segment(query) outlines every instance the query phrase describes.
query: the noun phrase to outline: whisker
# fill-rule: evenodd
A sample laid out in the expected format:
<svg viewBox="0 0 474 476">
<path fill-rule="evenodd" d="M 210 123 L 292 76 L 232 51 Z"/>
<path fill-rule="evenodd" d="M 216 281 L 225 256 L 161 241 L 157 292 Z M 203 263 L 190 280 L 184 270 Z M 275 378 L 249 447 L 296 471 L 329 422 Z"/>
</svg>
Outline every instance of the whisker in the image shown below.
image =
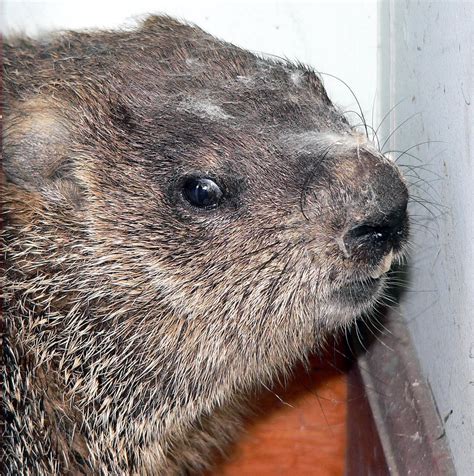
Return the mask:
<svg viewBox="0 0 474 476">
<path fill-rule="evenodd" d="M 385 121 L 395 109 L 397 107 L 405 101 L 406 101 L 406 98 L 403 98 L 390 108 L 388 112 L 384 115 L 376 129 L 375 128 L 376 133 L 376 135 Z"/>
<path fill-rule="evenodd" d="M 363 123 L 364 126 L 367 139 L 369 140 L 368 128 L 367 127 L 367 122 L 363 113 L 361 105 L 357 97 L 351 87 L 344 81 L 336 76 L 331 74 L 318 71 L 318 74 L 325 75 L 333 78 L 339 81 L 344 85 L 345 85 L 350 92 L 354 98 L 356 102 L 360 112 L 361 119 Z"/>
<path fill-rule="evenodd" d="M 374 122 L 374 117 L 376 100 L 377 96 L 377 90 L 376 90 L 374 95 L 373 104 L 372 102 L 371 121 L 371 129 L 373 133 L 372 142 L 377 142 L 377 150 L 381 151 L 380 150 L 380 145 L 378 136 L 376 131 L 373 126 Z"/>
<path fill-rule="evenodd" d="M 383 151 L 385 146 L 397 131 L 404 125 L 415 117 L 420 114 L 422 113 L 418 112 L 413 114 L 403 121 L 396 127 L 394 128 L 382 144 L 381 149 Z"/>
<path fill-rule="evenodd" d="M 427 141 L 420 142 L 416 144 L 415 144 L 408 148 L 399 155 L 395 160 L 395 162 L 398 162 L 399 159 L 405 155 L 406 155 L 407 152 L 417 147 L 419 147 L 422 145 L 426 145 L 434 143 L 445 143 L 445 141 L 433 140 L 429 140 Z M 421 163 L 421 159 L 418 158 L 418 159 Z M 416 156 L 413 157 L 416 158 Z M 420 113 L 415 113 L 418 114 Z"/>
</svg>

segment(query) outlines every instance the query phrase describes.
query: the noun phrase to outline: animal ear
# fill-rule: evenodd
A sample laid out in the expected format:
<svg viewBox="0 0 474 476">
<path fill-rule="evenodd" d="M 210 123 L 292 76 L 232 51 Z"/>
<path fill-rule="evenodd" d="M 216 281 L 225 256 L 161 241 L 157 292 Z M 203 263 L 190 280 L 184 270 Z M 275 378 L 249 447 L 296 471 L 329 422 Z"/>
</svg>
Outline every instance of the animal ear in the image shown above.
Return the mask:
<svg viewBox="0 0 474 476">
<path fill-rule="evenodd" d="M 46 100 L 36 99 L 13 105 L 5 118 L 4 127 L 3 148 L 4 152 L 3 167 L 7 180 L 27 190 L 42 192 L 46 195 L 50 192 L 54 192 L 56 198 L 59 198 L 58 193 L 62 190 L 68 195 L 73 190 L 74 200 L 77 200 L 77 191 L 74 185 L 74 179 L 70 154 L 70 131 L 69 122 L 59 114 L 57 106 L 51 106 Z"/>
</svg>

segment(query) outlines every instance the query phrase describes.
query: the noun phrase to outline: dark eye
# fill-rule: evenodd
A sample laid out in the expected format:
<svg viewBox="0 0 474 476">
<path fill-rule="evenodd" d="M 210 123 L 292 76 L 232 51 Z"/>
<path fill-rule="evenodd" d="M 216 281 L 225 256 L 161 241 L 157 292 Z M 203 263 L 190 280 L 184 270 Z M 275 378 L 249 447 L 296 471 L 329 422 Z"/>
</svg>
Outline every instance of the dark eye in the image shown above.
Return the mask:
<svg viewBox="0 0 474 476">
<path fill-rule="evenodd" d="M 186 200 L 190 202 L 194 206 L 201 208 L 205 208 L 209 209 L 217 207 L 222 198 L 223 194 L 218 185 L 212 180 L 208 178 L 188 178 L 183 185 L 183 194 Z"/>
</svg>

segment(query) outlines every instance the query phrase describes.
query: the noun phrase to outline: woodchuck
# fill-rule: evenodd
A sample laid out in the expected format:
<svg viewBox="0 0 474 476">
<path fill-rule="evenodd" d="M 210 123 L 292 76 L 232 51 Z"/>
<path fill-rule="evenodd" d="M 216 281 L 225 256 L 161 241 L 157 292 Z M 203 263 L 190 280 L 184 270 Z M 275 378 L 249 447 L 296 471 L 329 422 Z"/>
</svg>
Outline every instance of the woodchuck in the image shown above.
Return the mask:
<svg viewBox="0 0 474 476">
<path fill-rule="evenodd" d="M 4 40 L 3 105 L 3 245 L 6 258 L 2 280 L 5 317 L 4 462 L 6 475 L 81 474 L 197 474 L 208 469 L 213 459 L 237 433 L 251 393 L 286 373 L 332 334 L 372 308 L 382 298 L 390 264 L 404 254 L 408 234 L 407 189 L 396 166 L 353 129 L 329 99 L 317 73 L 302 65 L 258 56 L 210 36 L 197 27 L 154 15 L 135 28 L 124 31 L 65 32 L 34 40 L 21 37 Z"/>
</svg>

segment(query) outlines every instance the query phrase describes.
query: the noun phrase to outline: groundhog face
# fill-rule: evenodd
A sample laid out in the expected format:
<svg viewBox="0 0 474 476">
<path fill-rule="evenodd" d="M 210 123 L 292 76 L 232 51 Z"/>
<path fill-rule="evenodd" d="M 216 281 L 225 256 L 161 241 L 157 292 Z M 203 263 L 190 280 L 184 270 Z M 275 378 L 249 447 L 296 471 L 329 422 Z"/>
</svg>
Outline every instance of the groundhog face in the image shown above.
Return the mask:
<svg viewBox="0 0 474 476">
<path fill-rule="evenodd" d="M 232 325 L 236 331 L 254 341 L 256 334 L 302 333 L 310 340 L 317 334 L 347 323 L 371 307 L 382 295 L 386 273 L 394 259 L 401 256 L 407 236 L 407 190 L 396 167 L 361 136 L 353 132 L 340 112 L 330 103 L 319 76 L 304 66 L 259 57 L 214 39 L 198 29 L 175 23 L 168 29 L 160 19 L 151 19 L 138 31 L 96 34 L 69 34 L 39 47 L 41 54 L 33 61 L 7 56 L 9 99 L 6 132 L 6 170 L 22 209 L 33 209 L 16 215 L 31 217 L 42 234 L 52 259 L 40 261 L 50 275 L 60 275 L 63 283 L 66 268 L 76 302 L 87 298 L 87 304 L 110 314 L 147 315 L 145 327 L 152 327 L 157 308 L 182 319 L 197 320 L 207 327 Z M 69 297 L 63 294 L 57 305 L 64 306 Z M 30 68 L 28 81 L 21 68 Z"/>
<path fill-rule="evenodd" d="M 335 329 L 347 325 L 382 298 L 388 269 L 404 252 L 408 232 L 407 191 L 397 167 L 351 128 L 328 98 L 319 77 L 308 68 L 279 60 L 263 59 L 171 19 L 151 17 L 140 29 L 117 32 L 66 33 L 38 41 L 23 39 L 4 43 L 4 206 L 6 272 L 2 279 L 7 319 L 8 367 L 7 402 L 13 474 L 29 465 L 42 474 L 185 474 L 208 467 L 208 457 L 237 432 L 242 404 L 253 389 L 266 387 L 314 349 Z"/>
</svg>

